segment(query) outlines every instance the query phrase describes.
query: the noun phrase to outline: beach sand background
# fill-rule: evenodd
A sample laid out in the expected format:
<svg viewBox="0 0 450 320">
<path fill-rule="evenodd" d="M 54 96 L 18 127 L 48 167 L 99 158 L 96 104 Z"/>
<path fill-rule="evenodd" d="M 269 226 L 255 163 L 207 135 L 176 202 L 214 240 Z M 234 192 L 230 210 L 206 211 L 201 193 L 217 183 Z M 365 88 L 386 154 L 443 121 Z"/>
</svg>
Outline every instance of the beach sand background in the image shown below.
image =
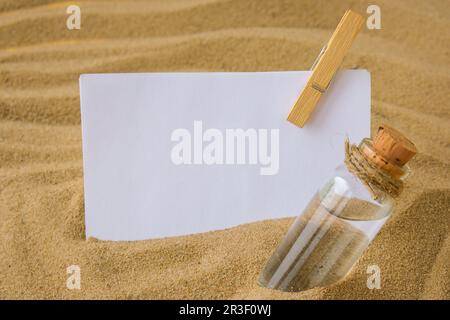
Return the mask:
<svg viewBox="0 0 450 320">
<path fill-rule="evenodd" d="M 81 73 L 114 72 L 191 71 L 259 71 L 308 69 L 347 8 L 365 13 L 368 3 L 363 1 L 278 1 L 248 0 L 122 1 L 79 1 L 82 15 L 81 30 L 69 31 L 66 27 L 66 7 L 72 3 L 51 1 L 2 0 L 0 8 L 0 298 L 133 298 L 142 299 L 165 298 L 242 298 L 295 299 L 450 298 L 450 211 L 450 103 L 450 2 L 441 0 L 377 1 L 382 11 L 382 30 L 363 30 L 343 62 L 345 68 L 367 68 L 372 74 L 372 133 L 382 122 L 397 128 L 415 142 L 421 152 L 411 161 L 412 173 L 393 216 L 345 280 L 326 288 L 319 288 L 300 293 L 283 293 L 260 288 L 255 281 L 262 266 L 289 226 L 293 219 L 258 222 L 226 230 L 184 237 L 130 243 L 84 240 L 83 178 L 78 78 Z M 381 268 L 381 290 L 367 290 L 367 266 L 374 264 Z M 66 268 L 74 264 L 81 267 L 81 290 L 68 290 Z"/>
</svg>

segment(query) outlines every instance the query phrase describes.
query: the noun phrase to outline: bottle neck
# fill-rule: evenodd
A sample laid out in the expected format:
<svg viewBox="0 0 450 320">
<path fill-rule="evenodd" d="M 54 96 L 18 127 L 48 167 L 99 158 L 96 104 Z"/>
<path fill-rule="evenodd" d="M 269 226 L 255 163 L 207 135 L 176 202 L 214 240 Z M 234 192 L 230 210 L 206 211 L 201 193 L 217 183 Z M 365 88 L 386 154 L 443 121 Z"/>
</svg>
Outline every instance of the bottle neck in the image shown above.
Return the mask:
<svg viewBox="0 0 450 320">
<path fill-rule="evenodd" d="M 399 166 L 388 161 L 373 148 L 373 144 L 371 139 L 367 138 L 364 138 L 359 145 L 361 152 L 367 160 L 369 162 L 373 165 L 381 170 L 390 176 L 395 179 L 404 180 L 406 179 L 410 172 L 409 165 Z"/>
</svg>

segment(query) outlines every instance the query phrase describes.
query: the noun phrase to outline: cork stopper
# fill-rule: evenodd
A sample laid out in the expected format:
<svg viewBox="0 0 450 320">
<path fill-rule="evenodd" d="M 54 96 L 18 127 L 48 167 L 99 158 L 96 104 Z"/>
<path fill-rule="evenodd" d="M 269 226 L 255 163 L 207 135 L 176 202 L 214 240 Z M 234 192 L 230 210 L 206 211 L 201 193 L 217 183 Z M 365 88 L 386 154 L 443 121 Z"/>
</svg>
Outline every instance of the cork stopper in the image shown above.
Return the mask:
<svg viewBox="0 0 450 320">
<path fill-rule="evenodd" d="M 373 140 L 373 147 L 378 154 L 382 156 L 385 160 L 400 167 L 407 163 L 417 152 L 417 150 L 414 144 L 402 134 L 398 131 L 388 126 L 382 125 L 384 126 L 380 126 L 377 134 Z"/>
</svg>

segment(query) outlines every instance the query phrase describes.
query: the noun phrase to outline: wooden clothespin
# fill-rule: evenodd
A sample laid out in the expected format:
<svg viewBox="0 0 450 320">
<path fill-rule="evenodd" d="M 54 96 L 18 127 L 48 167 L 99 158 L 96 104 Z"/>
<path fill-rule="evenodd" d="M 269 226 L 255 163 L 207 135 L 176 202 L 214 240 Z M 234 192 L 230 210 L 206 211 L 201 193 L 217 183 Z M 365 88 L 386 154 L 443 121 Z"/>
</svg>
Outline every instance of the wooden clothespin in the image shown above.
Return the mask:
<svg viewBox="0 0 450 320">
<path fill-rule="evenodd" d="M 308 80 L 306 85 L 290 113 L 287 119 L 296 126 L 303 127 L 313 111 L 321 96 L 327 89 L 334 75 L 341 64 L 345 55 L 350 47 L 353 41 L 363 25 L 365 20 L 362 16 L 350 10 L 347 10 L 337 27 L 328 43 L 322 50 L 311 68 L 312 73 Z"/>
</svg>

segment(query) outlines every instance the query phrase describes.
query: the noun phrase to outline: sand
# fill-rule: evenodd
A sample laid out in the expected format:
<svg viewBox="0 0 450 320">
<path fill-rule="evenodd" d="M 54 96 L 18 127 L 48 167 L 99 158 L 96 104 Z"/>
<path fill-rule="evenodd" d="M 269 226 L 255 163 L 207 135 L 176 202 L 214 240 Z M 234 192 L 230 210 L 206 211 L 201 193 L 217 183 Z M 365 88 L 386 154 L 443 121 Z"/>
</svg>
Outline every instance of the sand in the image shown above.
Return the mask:
<svg viewBox="0 0 450 320">
<path fill-rule="evenodd" d="M 344 62 L 345 68 L 366 68 L 372 72 L 372 132 L 383 122 L 398 129 L 415 142 L 420 152 L 411 162 L 413 174 L 409 179 L 394 214 L 345 280 L 325 288 L 318 288 L 299 293 L 278 292 L 258 287 L 257 278 L 264 263 L 294 220 L 285 219 L 253 223 L 226 230 L 176 238 L 128 243 L 86 241 L 84 231 L 83 181 L 78 79 L 80 73 L 164 71 L 256 71 L 308 69 L 346 9 L 351 8 L 365 12 L 368 2 L 335 0 L 329 1 L 198 0 L 174 1 L 81 1 L 82 23 L 80 31 L 68 31 L 65 26 L 67 3 L 48 1 L 3 0 L 0 6 L 0 298 L 46 298 L 69 299 L 92 298 L 232 298 L 303 299 L 411 299 L 450 299 L 450 182 L 449 71 L 450 5 L 448 1 L 377 1 L 382 10 L 382 30 L 363 30 Z M 68 290 L 66 268 L 73 263 L 81 267 L 81 290 Z M 368 264 L 381 267 L 381 290 L 369 290 L 366 286 Z"/>
</svg>

